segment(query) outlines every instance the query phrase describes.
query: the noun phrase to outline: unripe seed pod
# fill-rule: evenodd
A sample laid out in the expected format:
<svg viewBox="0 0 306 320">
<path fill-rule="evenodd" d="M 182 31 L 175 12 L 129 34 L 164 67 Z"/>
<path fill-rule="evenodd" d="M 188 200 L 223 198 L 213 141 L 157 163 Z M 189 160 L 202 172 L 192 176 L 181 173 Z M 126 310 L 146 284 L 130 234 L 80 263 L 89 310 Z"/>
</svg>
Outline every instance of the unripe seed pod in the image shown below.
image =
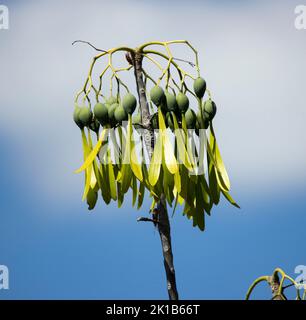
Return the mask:
<svg viewBox="0 0 306 320">
<path fill-rule="evenodd" d="M 84 126 L 79 117 L 79 113 L 81 109 L 80 107 L 76 106 L 74 110 L 73 117 L 74 121 L 79 128 L 82 129 L 84 128 Z"/>
<path fill-rule="evenodd" d="M 205 115 L 205 118 L 209 119 L 207 120 L 212 120 L 216 114 L 217 110 L 216 104 L 211 100 L 210 99 L 206 101 L 205 102 L 202 109 Z"/>
<path fill-rule="evenodd" d="M 112 96 L 111 96 L 107 99 L 106 104 L 108 104 L 109 106 L 115 103 L 118 103 L 118 99 L 116 97 Z"/>
<path fill-rule="evenodd" d="M 180 113 L 185 113 L 187 110 L 189 106 L 189 100 L 187 96 L 181 92 L 180 91 L 176 97 L 177 104 L 179 109 L 182 112 Z"/>
<path fill-rule="evenodd" d="M 209 123 L 210 121 L 207 117 L 203 111 L 203 126 L 201 126 L 202 120 L 201 112 L 198 112 L 197 115 L 197 125 L 198 125 L 200 129 L 207 129 L 209 127 Z"/>
<path fill-rule="evenodd" d="M 89 126 L 91 124 L 93 115 L 91 109 L 87 107 L 82 107 L 78 115 L 80 120 L 84 126 Z"/>
<path fill-rule="evenodd" d="M 172 110 L 174 113 L 177 109 L 178 108 L 176 99 L 175 95 L 171 94 L 167 92 L 165 94 L 166 99 L 167 111 L 171 112 Z"/>
<path fill-rule="evenodd" d="M 186 125 L 188 129 L 195 129 L 195 128 L 197 117 L 195 113 L 192 109 L 189 108 L 186 112 L 185 115 Z"/>
<path fill-rule="evenodd" d="M 125 95 L 122 101 L 122 105 L 124 109 L 127 114 L 132 114 L 135 110 L 137 105 L 137 101 L 135 97 L 135 96 L 130 93 L 129 93 Z"/>
<path fill-rule="evenodd" d="M 128 115 L 123 107 L 123 105 L 122 107 L 121 105 L 117 107 L 114 112 L 114 117 L 117 122 L 118 123 L 122 123 L 120 122 L 124 121 L 128 119 Z"/>
<path fill-rule="evenodd" d="M 117 107 L 119 107 L 119 104 L 117 103 L 115 103 L 111 105 L 110 106 L 108 109 L 108 117 L 110 121 L 115 120 L 114 114 Z"/>
<path fill-rule="evenodd" d="M 108 109 L 106 105 L 101 103 L 97 103 L 94 107 L 94 113 L 95 117 L 102 125 L 106 123 L 107 123 L 108 119 Z"/>
<path fill-rule="evenodd" d="M 160 106 L 165 98 L 164 92 L 162 88 L 158 86 L 154 86 L 151 90 L 150 92 L 150 96 L 151 100 L 156 106 Z"/>
<path fill-rule="evenodd" d="M 197 97 L 201 99 L 204 95 L 206 90 L 206 83 L 204 79 L 200 77 L 194 81 L 194 91 Z"/>
</svg>

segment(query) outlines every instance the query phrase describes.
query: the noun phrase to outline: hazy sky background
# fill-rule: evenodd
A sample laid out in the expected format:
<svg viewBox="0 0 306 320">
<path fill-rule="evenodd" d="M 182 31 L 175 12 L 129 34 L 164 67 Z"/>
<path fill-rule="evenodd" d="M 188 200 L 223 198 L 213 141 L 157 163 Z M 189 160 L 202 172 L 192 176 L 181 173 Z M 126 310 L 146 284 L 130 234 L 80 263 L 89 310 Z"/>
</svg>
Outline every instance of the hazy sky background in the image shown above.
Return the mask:
<svg viewBox="0 0 306 320">
<path fill-rule="evenodd" d="M 72 173 L 82 161 L 80 134 L 72 119 L 74 93 L 83 85 L 94 50 L 85 45 L 71 46 L 72 40 L 85 39 L 102 48 L 124 45 L 132 47 L 151 40 L 188 39 L 199 51 L 201 69 L 218 107 L 215 127 L 222 153 L 232 181 L 232 193 L 243 209 L 238 210 L 223 203 L 207 221 L 207 229 L 203 234 L 192 228 L 189 222 L 178 211 L 172 222 L 173 243 L 179 290 L 182 298 L 227 298 L 238 299 L 243 298 L 249 284 L 259 275 L 272 272 L 274 267 L 280 266 L 293 276 L 295 265 L 306 264 L 305 249 L 298 247 L 305 241 L 306 177 L 305 119 L 306 30 L 297 31 L 294 26 L 294 9 L 299 1 L 102 1 L 2 1 L 10 9 L 10 30 L 0 30 L 0 144 L 1 150 L 0 211 L 0 263 L 9 266 L 11 273 L 11 287 L 9 291 L 0 291 L 1 298 L 166 298 L 165 281 L 158 234 L 148 225 L 136 224 L 136 217 L 147 212 L 150 204 L 148 198 L 142 212 L 135 212 L 129 202 L 119 211 L 115 205 L 105 206 L 101 201 L 93 213 L 89 214 L 81 199 L 84 177 Z"/>
</svg>

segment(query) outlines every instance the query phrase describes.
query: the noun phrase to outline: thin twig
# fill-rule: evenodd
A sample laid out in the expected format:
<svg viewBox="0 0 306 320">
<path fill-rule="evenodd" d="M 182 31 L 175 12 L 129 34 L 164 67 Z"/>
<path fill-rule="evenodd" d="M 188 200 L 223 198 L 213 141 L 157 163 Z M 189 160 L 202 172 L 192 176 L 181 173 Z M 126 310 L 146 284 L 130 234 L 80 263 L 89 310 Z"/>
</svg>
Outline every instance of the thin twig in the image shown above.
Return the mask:
<svg viewBox="0 0 306 320">
<path fill-rule="evenodd" d="M 195 63 L 182 59 L 178 58 L 173 58 L 173 60 L 175 60 L 187 63 L 191 66 L 194 67 L 196 66 Z"/>
<path fill-rule="evenodd" d="M 159 223 L 159 222 L 158 220 L 144 217 L 139 217 L 138 219 L 137 217 L 137 222 L 151 222 L 155 224 Z"/>
<path fill-rule="evenodd" d="M 97 48 L 89 42 L 87 41 L 80 40 L 76 40 L 71 44 L 74 45 L 76 43 L 83 43 L 87 44 L 97 51 L 102 52 L 108 52 L 105 50 Z"/>
<path fill-rule="evenodd" d="M 298 283 L 292 283 L 285 286 L 283 286 L 283 290 L 296 285 L 298 284 L 302 284 L 300 285 L 304 284 L 304 281 L 302 280 Z"/>
</svg>

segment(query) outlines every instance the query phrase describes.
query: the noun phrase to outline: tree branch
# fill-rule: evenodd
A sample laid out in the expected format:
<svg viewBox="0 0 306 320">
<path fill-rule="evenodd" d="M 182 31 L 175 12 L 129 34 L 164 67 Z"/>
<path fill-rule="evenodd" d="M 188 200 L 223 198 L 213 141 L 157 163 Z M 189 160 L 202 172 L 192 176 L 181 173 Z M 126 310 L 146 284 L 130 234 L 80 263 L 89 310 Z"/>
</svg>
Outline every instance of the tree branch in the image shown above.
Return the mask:
<svg viewBox="0 0 306 320">
<path fill-rule="evenodd" d="M 173 257 L 170 232 L 170 226 L 166 203 L 164 196 L 162 195 L 161 199 L 158 200 L 155 216 L 158 220 L 157 226 L 161 241 L 163 253 L 165 271 L 166 271 L 168 295 L 170 300 L 178 300 L 178 294 L 176 284 L 175 271 L 173 261 Z M 134 72 L 136 80 L 138 94 L 141 113 L 142 124 L 144 128 L 143 132 L 143 136 L 147 151 L 151 160 L 154 148 L 154 131 L 151 125 L 151 118 L 146 95 L 145 85 L 143 80 L 142 63 L 143 56 L 141 51 L 136 51 L 130 55 L 134 68 Z M 141 221 L 150 221 L 154 222 L 154 219 L 140 220 Z"/>
<path fill-rule="evenodd" d="M 175 269 L 174 270 L 172 247 L 171 243 L 171 239 L 170 224 L 167 210 L 166 201 L 163 194 L 160 200 L 157 205 L 158 215 L 159 219 L 158 229 L 162 245 L 164 260 L 164 265 L 166 273 L 167 279 L 167 284 L 169 299 L 172 300 L 179 300 L 176 284 Z"/>
<path fill-rule="evenodd" d="M 158 220 L 144 217 L 139 217 L 138 219 L 137 217 L 137 222 L 151 222 L 155 224 L 158 224 L 159 222 Z"/>
<path fill-rule="evenodd" d="M 76 40 L 71 44 L 74 45 L 76 43 L 83 43 L 87 44 L 97 51 L 102 52 L 108 52 L 105 50 L 97 48 L 90 43 L 91 42 L 80 40 Z"/>
<path fill-rule="evenodd" d="M 143 136 L 147 151 L 150 159 L 151 159 L 153 153 L 154 145 L 154 131 L 151 127 L 151 118 L 148 104 L 146 96 L 146 92 L 143 78 L 142 65 L 143 55 L 139 52 L 135 52 L 131 57 L 134 67 L 134 72 L 136 80 L 138 94 L 141 113 L 141 119 L 142 127 L 144 128 L 143 132 Z"/>
</svg>

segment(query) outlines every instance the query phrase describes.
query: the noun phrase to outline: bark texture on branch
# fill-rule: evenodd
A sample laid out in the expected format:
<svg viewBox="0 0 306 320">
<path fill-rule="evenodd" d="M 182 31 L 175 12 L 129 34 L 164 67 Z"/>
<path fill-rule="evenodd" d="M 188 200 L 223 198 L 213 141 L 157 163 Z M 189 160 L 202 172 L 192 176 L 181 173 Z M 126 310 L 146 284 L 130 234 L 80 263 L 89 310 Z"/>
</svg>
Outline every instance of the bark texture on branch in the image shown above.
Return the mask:
<svg viewBox="0 0 306 320">
<path fill-rule="evenodd" d="M 140 109 L 141 113 L 141 117 L 143 132 L 143 137 L 146 147 L 148 154 L 150 160 L 153 154 L 154 144 L 154 131 L 151 127 L 150 122 L 150 113 L 148 104 L 146 96 L 146 92 L 143 78 L 142 65 L 142 61 L 143 57 L 141 53 L 136 52 L 132 58 L 133 59 L 135 78 L 136 78 L 137 90 L 139 98 Z"/>
<path fill-rule="evenodd" d="M 157 226 L 161 241 L 164 260 L 164 266 L 166 271 L 168 295 L 170 300 L 179 300 L 176 284 L 175 271 L 173 261 L 173 256 L 171 242 L 170 225 L 165 198 L 162 196 L 157 203 L 158 221 Z M 136 51 L 131 57 L 133 62 L 139 100 L 143 130 L 143 137 L 149 157 L 151 160 L 154 148 L 154 131 L 151 126 L 151 118 L 148 104 L 146 96 L 146 92 L 143 78 L 142 65 L 142 61 L 143 57 L 141 52 Z"/>
<path fill-rule="evenodd" d="M 163 196 L 158 203 L 157 210 L 158 208 L 158 220 L 159 222 L 157 226 L 160 236 L 162 246 L 164 261 L 164 265 L 166 273 L 167 279 L 167 286 L 169 298 L 171 300 L 179 300 L 176 284 L 175 269 L 174 269 L 172 248 L 171 243 L 171 239 L 170 224 L 167 209 L 165 197 Z"/>
</svg>

